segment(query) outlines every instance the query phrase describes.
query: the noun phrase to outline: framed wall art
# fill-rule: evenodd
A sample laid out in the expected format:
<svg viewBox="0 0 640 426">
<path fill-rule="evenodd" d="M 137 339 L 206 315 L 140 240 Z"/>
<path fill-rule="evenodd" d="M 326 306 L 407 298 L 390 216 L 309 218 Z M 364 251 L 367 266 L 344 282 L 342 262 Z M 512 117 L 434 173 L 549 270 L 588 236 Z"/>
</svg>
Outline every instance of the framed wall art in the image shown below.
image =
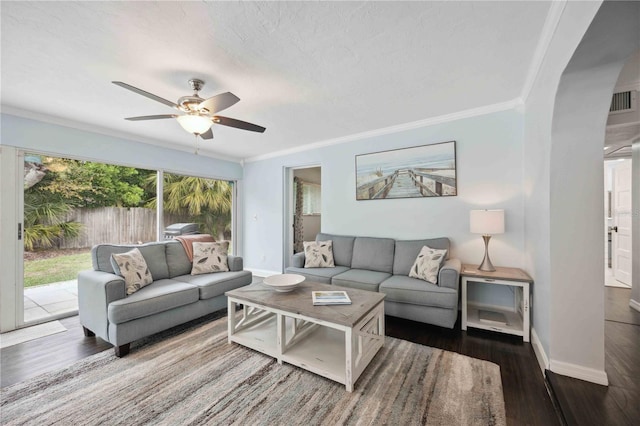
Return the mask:
<svg viewBox="0 0 640 426">
<path fill-rule="evenodd" d="M 355 160 L 356 164 L 356 200 L 412 198 L 457 196 L 456 165 L 456 150 L 455 141 L 439 143 L 400 149 L 357 155 Z"/>
</svg>

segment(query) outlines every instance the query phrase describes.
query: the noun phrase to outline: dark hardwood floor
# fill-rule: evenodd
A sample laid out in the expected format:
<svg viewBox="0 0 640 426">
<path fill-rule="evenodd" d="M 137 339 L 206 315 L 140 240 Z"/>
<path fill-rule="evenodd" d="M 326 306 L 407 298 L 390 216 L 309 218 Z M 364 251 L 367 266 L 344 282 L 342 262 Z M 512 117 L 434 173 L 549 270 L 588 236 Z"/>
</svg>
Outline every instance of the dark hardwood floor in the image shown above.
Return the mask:
<svg viewBox="0 0 640 426">
<path fill-rule="evenodd" d="M 567 424 L 584 426 L 597 425 L 633 426 L 640 424 L 640 313 L 629 307 L 630 289 L 605 287 L 605 368 L 609 381 L 608 387 L 598 385 L 549 372 L 547 374 L 551 388 L 555 394 Z"/>
<path fill-rule="evenodd" d="M 478 331 L 461 332 L 459 319 L 454 330 L 447 329 L 392 317 L 386 317 L 386 335 L 490 361 L 500 365 L 508 425 L 550 425 L 559 424 L 559 417 L 546 390 L 543 378 L 531 346 L 514 337 L 494 333 Z M 28 379 L 48 371 L 53 371 L 70 365 L 83 358 L 107 349 L 111 350 L 111 345 L 96 337 L 84 337 L 78 316 L 61 320 L 67 331 L 20 344 L 0 350 L 1 364 L 1 386 L 5 387 Z"/>
<path fill-rule="evenodd" d="M 559 415 L 553 404 L 545 385 L 543 376 L 531 345 L 523 342 L 521 338 L 479 330 L 460 331 L 460 317 L 453 330 L 386 316 L 386 335 L 437 348 L 455 352 L 472 357 L 489 361 L 500 366 L 507 421 L 509 425 L 543 425 L 547 426 L 561 424 Z"/>
<path fill-rule="evenodd" d="M 113 347 L 112 345 L 97 337 L 85 338 L 78 315 L 59 320 L 67 331 L 40 338 L 12 346 L 0 349 L 0 383 L 2 387 L 11 385 L 50 371 L 54 371 L 71 365 L 78 360 Z"/>
</svg>

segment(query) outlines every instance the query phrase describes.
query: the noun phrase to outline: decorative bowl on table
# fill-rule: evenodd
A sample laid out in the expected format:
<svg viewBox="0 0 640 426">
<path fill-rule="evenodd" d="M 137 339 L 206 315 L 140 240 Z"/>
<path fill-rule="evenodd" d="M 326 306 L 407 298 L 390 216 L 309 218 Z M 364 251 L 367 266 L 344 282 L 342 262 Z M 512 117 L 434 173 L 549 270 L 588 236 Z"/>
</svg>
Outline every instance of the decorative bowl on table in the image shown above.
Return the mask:
<svg viewBox="0 0 640 426">
<path fill-rule="evenodd" d="M 289 292 L 294 290 L 299 284 L 305 280 L 304 276 L 297 274 L 281 274 L 279 275 L 275 275 L 264 278 L 263 283 L 271 287 L 276 291 L 281 292 Z"/>
</svg>

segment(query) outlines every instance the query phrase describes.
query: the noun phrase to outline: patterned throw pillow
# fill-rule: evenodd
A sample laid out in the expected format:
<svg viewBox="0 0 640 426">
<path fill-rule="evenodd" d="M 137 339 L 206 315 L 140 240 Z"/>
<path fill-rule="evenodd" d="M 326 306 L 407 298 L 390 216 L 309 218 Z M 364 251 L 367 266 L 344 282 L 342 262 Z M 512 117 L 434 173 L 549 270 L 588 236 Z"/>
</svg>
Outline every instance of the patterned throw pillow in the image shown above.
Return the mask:
<svg viewBox="0 0 640 426">
<path fill-rule="evenodd" d="M 447 250 L 443 250 L 433 249 L 427 246 L 423 246 L 412 267 L 409 274 L 409 277 L 417 278 L 437 285 L 438 274 L 441 264 L 446 256 Z"/>
<path fill-rule="evenodd" d="M 134 248 L 127 252 L 119 254 L 112 254 L 112 264 L 116 273 L 124 278 L 126 287 L 126 294 L 130 295 L 154 281 L 145 260 L 138 248 Z"/>
<path fill-rule="evenodd" d="M 305 268 L 310 268 L 317 267 L 321 268 L 328 267 L 335 267 L 332 248 L 332 240 L 327 241 L 307 242 L 303 242 L 305 257 Z"/>
<path fill-rule="evenodd" d="M 223 241 L 221 242 L 206 243 L 198 242 L 193 242 L 193 263 L 191 273 L 191 275 L 196 275 L 217 272 L 229 271 L 228 262 L 227 264 L 229 241 Z"/>
</svg>

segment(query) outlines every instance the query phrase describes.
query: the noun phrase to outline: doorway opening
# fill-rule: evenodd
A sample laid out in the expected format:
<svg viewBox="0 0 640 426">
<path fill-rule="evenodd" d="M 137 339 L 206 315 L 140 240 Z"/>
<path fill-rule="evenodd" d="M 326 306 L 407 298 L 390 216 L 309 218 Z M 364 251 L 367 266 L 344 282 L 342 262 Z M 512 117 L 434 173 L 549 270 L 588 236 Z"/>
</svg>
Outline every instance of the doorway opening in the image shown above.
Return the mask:
<svg viewBox="0 0 640 426">
<path fill-rule="evenodd" d="M 632 280 L 632 232 L 631 228 L 632 210 L 632 160 L 628 158 L 622 158 L 615 160 L 605 161 L 605 230 L 606 234 L 605 249 L 605 286 L 612 287 L 631 288 Z"/>
<path fill-rule="evenodd" d="M 322 203 L 321 199 L 322 189 L 321 183 L 322 177 L 321 167 L 320 165 L 287 168 L 285 172 L 285 192 L 287 196 L 285 200 L 285 222 L 284 226 L 285 238 L 283 262 L 283 270 L 290 265 L 291 255 L 303 251 L 303 241 L 314 241 L 317 234 L 321 231 L 322 209 Z"/>
</svg>

